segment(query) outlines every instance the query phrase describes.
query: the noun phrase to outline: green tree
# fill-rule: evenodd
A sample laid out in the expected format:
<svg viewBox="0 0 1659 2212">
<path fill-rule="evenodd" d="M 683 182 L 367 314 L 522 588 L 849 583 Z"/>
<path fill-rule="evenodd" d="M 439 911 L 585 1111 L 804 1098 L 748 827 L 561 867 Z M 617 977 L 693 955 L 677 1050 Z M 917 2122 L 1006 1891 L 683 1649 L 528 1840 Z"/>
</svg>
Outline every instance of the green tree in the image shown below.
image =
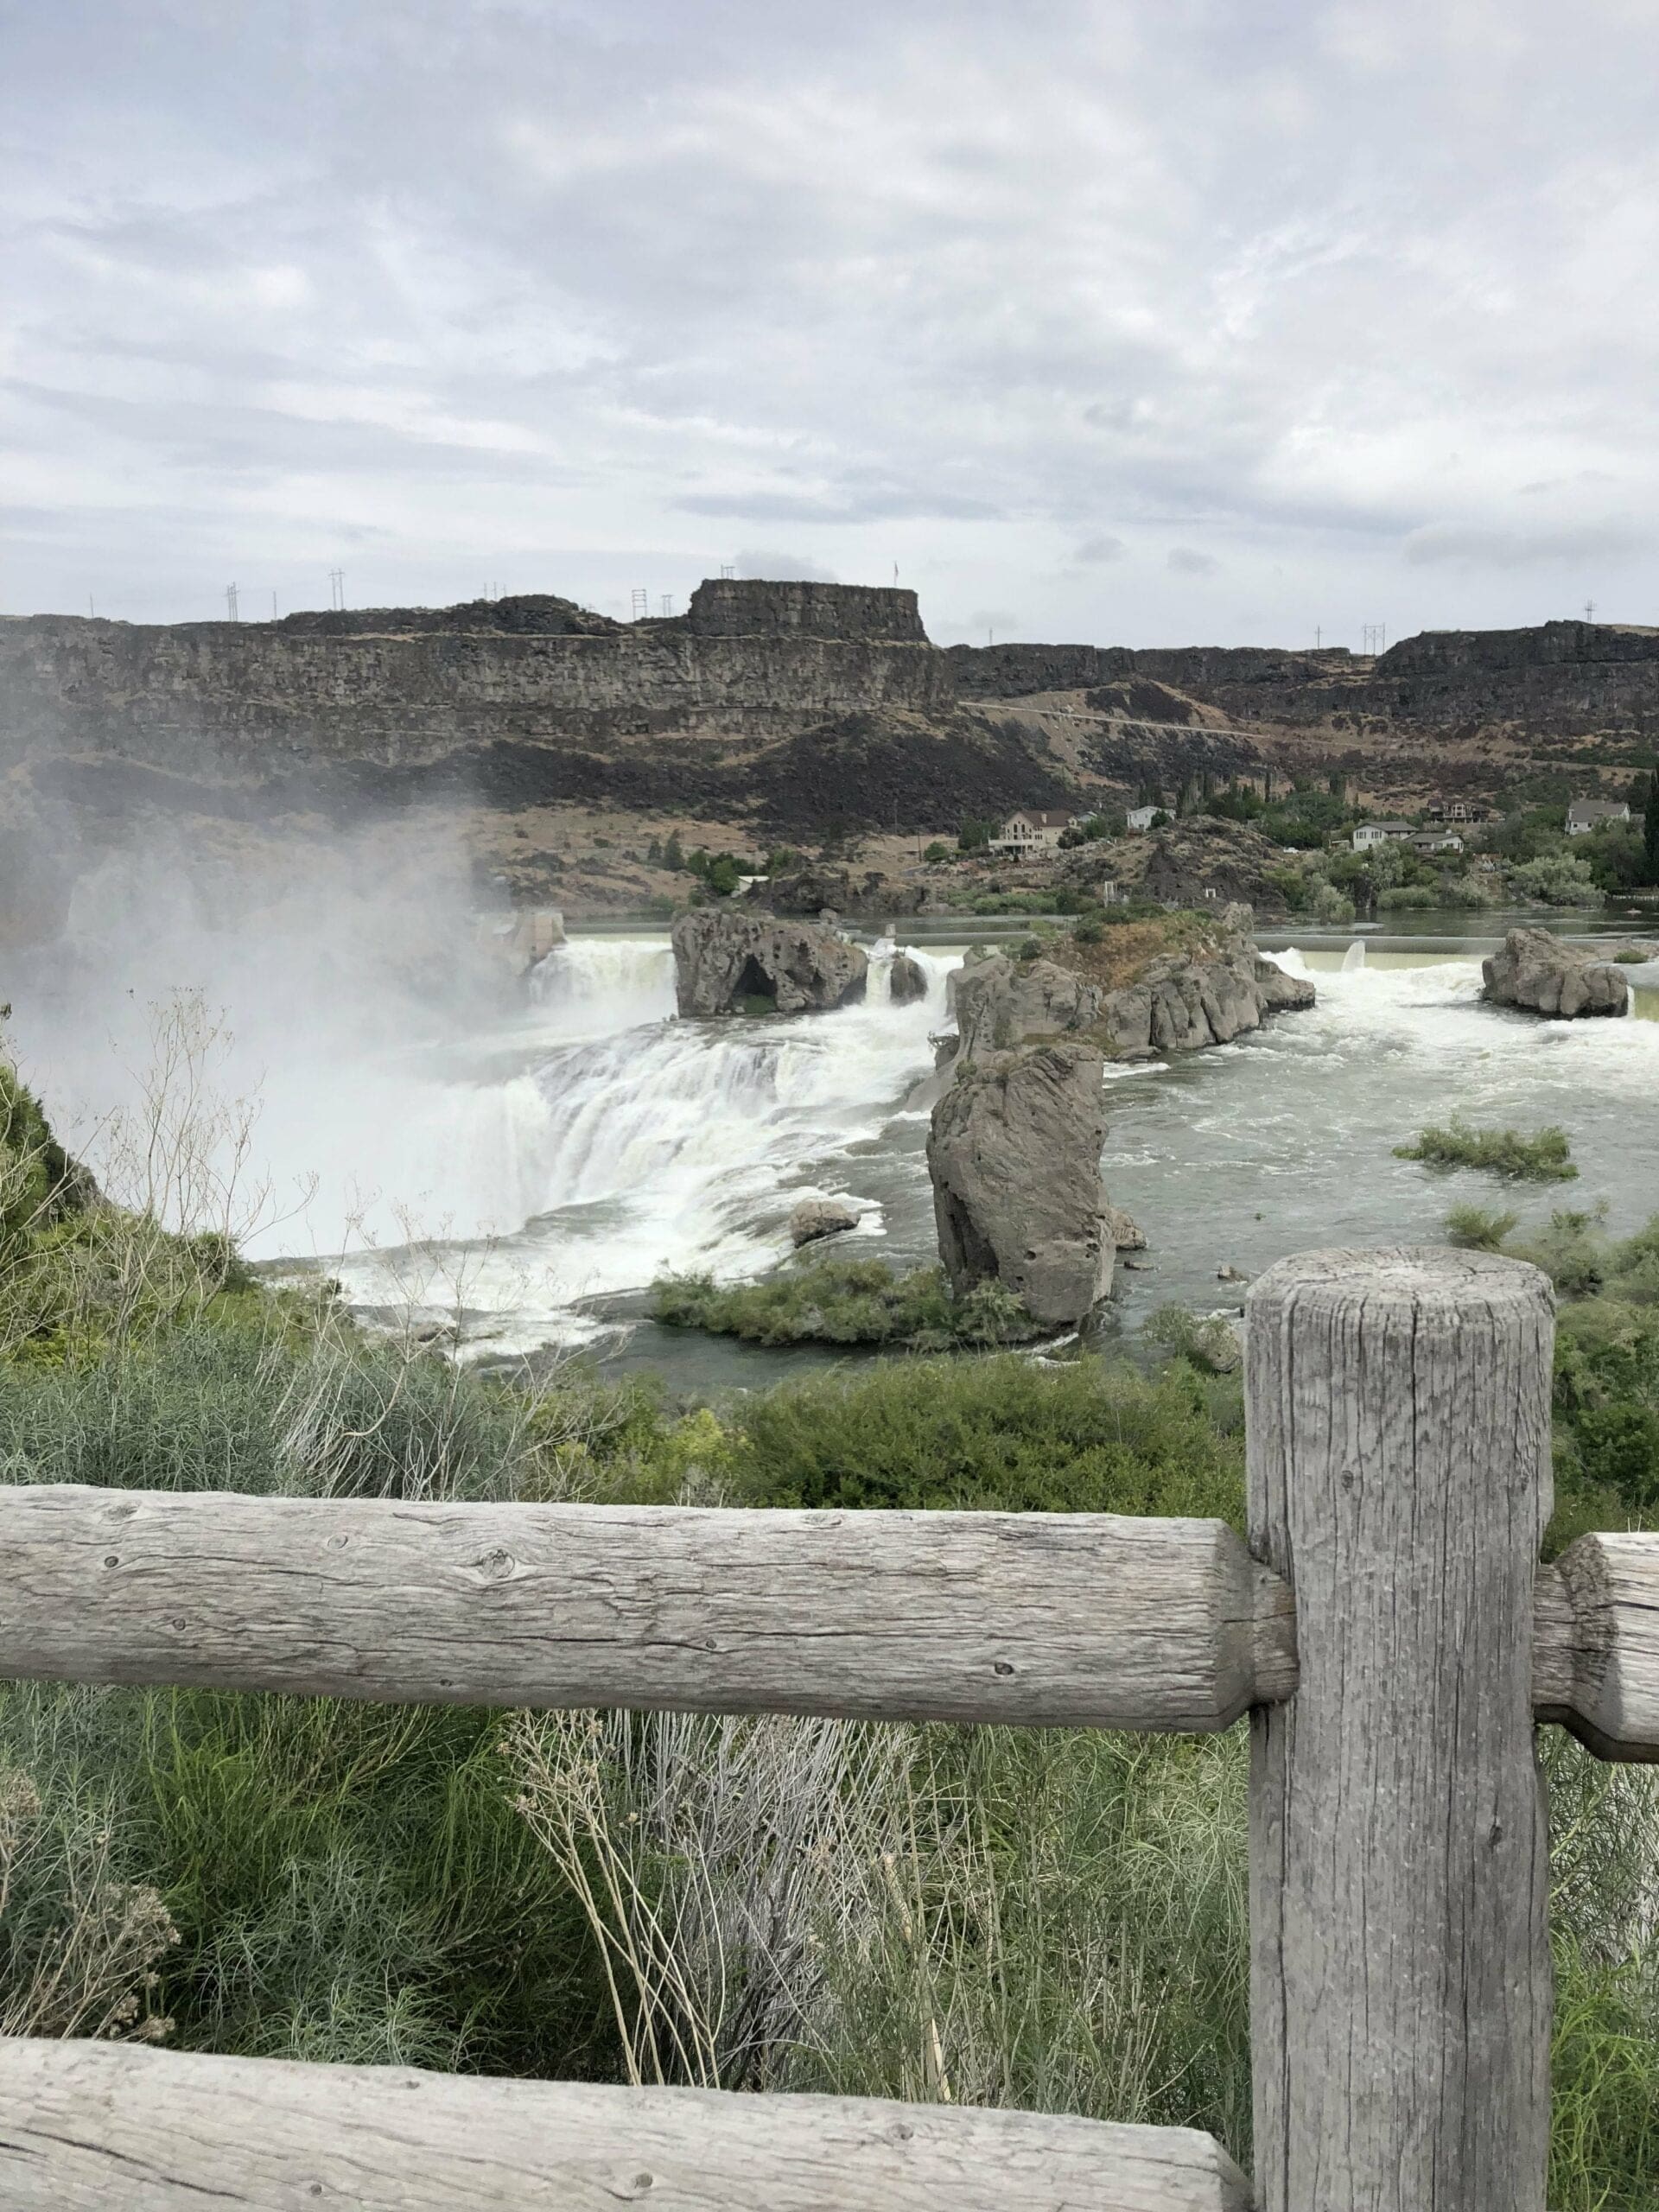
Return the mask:
<svg viewBox="0 0 1659 2212">
<path fill-rule="evenodd" d="M 966 854 L 988 849 L 994 827 L 989 822 L 970 817 L 961 823 L 957 841 L 959 849 Z"/>
<path fill-rule="evenodd" d="M 682 869 L 685 865 L 678 831 L 671 832 L 662 851 L 662 861 L 664 868 L 675 871 Z"/>
</svg>

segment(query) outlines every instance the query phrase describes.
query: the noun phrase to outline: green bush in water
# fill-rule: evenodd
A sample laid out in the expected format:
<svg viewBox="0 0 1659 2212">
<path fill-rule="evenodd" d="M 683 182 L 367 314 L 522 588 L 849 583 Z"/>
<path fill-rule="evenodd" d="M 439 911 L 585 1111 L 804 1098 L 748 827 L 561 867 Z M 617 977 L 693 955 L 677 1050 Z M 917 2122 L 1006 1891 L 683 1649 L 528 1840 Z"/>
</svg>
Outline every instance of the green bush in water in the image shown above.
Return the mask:
<svg viewBox="0 0 1659 2212">
<path fill-rule="evenodd" d="M 993 1281 L 980 1284 L 960 1298 L 952 1298 L 942 1269 L 934 1266 L 898 1275 L 884 1260 L 823 1259 L 780 1272 L 759 1282 L 721 1286 L 707 1275 L 670 1276 L 652 1286 L 652 1316 L 665 1325 L 701 1329 L 771 1345 L 810 1342 L 941 1351 L 957 1345 L 989 1346 L 1021 1342 L 1041 1333 L 1017 1296 Z"/>
<path fill-rule="evenodd" d="M 1477 1169 L 1511 1179 L 1560 1181 L 1577 1179 L 1579 1169 L 1570 1162 L 1568 1137 L 1560 1127 L 1548 1127 L 1529 1136 L 1513 1129 L 1480 1131 L 1455 1115 L 1446 1126 L 1426 1126 L 1414 1143 L 1395 1147 L 1395 1156 L 1438 1167 Z"/>
</svg>

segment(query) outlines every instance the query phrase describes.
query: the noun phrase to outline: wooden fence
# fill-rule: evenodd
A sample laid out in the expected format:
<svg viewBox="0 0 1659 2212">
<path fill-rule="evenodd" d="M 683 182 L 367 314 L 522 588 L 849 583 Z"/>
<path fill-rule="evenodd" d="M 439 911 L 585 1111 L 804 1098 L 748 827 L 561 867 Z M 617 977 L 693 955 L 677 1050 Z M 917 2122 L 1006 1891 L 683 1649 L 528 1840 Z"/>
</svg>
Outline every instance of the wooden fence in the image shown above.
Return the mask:
<svg viewBox="0 0 1659 2212">
<path fill-rule="evenodd" d="M 1220 1522 L 1084 1516 L 760 1512 L 327 1502 L 28 1487 L 0 1491 L 0 1676 L 546 1707 L 602 1706 L 1209 1732 L 1249 1713 L 1255 2186 L 1201 2133 L 871 2101 L 554 2085 L 181 2055 L 114 2043 L 0 2042 L 0 2203 L 15 2212 L 201 2212 L 202 2206 L 333 2212 L 1544 2212 L 1550 2011 L 1546 1816 L 1534 1723 L 1562 1721 L 1605 1758 L 1659 1759 L 1659 1537 L 1587 1536 L 1548 1569 L 1537 1559 L 1548 1512 L 1552 1297 L 1535 1269 L 1488 1255 L 1427 1249 L 1306 1255 L 1275 1267 L 1251 1292 L 1247 1355 L 1249 1548 Z"/>
</svg>

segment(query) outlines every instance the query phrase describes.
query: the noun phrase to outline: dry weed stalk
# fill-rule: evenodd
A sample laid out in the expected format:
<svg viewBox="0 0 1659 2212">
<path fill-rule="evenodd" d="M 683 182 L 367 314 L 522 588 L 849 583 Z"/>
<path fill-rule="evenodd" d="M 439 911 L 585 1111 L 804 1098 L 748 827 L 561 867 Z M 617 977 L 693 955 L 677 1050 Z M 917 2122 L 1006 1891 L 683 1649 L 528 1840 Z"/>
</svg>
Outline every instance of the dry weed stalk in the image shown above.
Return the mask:
<svg viewBox="0 0 1659 2212">
<path fill-rule="evenodd" d="M 629 2080 L 738 2088 L 776 2087 L 813 2024 L 825 1991 L 824 1957 L 868 1910 L 869 1871 L 892 1841 L 884 1821 L 902 1797 L 900 1777 L 913 1732 L 823 1720 L 582 1713 L 519 1716 L 505 1746 L 515 1769 L 518 1807 L 571 1883 L 600 1945 Z"/>
<path fill-rule="evenodd" d="M 109 1872 L 110 1834 L 100 1828 L 79 1848 L 58 1853 L 51 1851 L 41 1797 L 31 1777 L 18 1769 L 0 1770 L 0 1957 L 6 1963 L 4 2002 L 0 2004 L 0 2035 L 161 2041 L 170 2032 L 170 2022 L 150 2009 L 159 1961 L 181 1939 L 158 1891 L 149 1885 L 120 1883 Z M 55 1859 L 62 1885 L 51 1897 L 45 1927 L 19 1925 L 26 1917 L 22 1897 L 34 1872 Z"/>
</svg>

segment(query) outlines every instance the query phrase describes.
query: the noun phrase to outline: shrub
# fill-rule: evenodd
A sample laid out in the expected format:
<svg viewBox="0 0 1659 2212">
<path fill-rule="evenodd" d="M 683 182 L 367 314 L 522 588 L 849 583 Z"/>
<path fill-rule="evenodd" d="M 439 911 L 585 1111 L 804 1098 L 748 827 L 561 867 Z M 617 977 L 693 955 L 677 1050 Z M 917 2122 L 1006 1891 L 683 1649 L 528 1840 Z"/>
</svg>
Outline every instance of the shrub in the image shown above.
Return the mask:
<svg viewBox="0 0 1659 2212">
<path fill-rule="evenodd" d="M 1513 869 L 1510 879 L 1511 888 L 1522 899 L 1552 906 L 1595 907 L 1603 904 L 1603 892 L 1597 887 L 1590 863 L 1576 855 L 1558 852 L 1523 862 Z"/>
<path fill-rule="evenodd" d="M 949 861 L 954 857 L 951 849 L 942 842 L 935 841 L 925 848 L 923 856 L 925 862 L 931 865 L 939 865 Z"/>
<path fill-rule="evenodd" d="M 1152 1376 L 1092 1357 L 1050 1367 L 1005 1352 L 985 1357 L 889 1361 L 785 1384 L 741 1401 L 732 1411 L 730 1476 L 736 1496 L 750 1504 L 812 1507 L 889 1507 L 1190 1514 L 1241 1521 L 1243 1507 L 1242 1407 L 1236 1381 L 1206 1380 L 1183 1368 Z"/>
<path fill-rule="evenodd" d="M 1426 1126 L 1414 1144 L 1395 1147 L 1395 1156 L 1445 1168 L 1465 1167 L 1491 1173 L 1510 1179 L 1560 1181 L 1577 1179 L 1579 1170 L 1570 1162 L 1568 1138 L 1560 1127 L 1548 1127 L 1529 1136 L 1513 1129 L 1479 1131 L 1455 1115 L 1446 1126 Z"/>
<path fill-rule="evenodd" d="M 1488 1251 L 1498 1251 L 1519 1222 L 1519 1216 L 1512 1211 L 1489 1211 L 1470 1203 L 1452 1207 L 1446 1217 L 1447 1242 L 1456 1247 Z"/>
<path fill-rule="evenodd" d="M 721 1286 L 706 1274 L 662 1278 L 652 1287 L 652 1317 L 667 1326 L 696 1327 L 766 1344 L 815 1342 L 939 1351 L 957 1344 L 983 1345 L 1020 1342 L 1041 1332 L 1014 1294 L 993 1283 L 981 1284 L 962 1299 L 952 1299 L 941 1268 L 926 1267 L 899 1276 L 882 1260 L 836 1257 L 799 1264 L 760 1281 Z"/>
</svg>

